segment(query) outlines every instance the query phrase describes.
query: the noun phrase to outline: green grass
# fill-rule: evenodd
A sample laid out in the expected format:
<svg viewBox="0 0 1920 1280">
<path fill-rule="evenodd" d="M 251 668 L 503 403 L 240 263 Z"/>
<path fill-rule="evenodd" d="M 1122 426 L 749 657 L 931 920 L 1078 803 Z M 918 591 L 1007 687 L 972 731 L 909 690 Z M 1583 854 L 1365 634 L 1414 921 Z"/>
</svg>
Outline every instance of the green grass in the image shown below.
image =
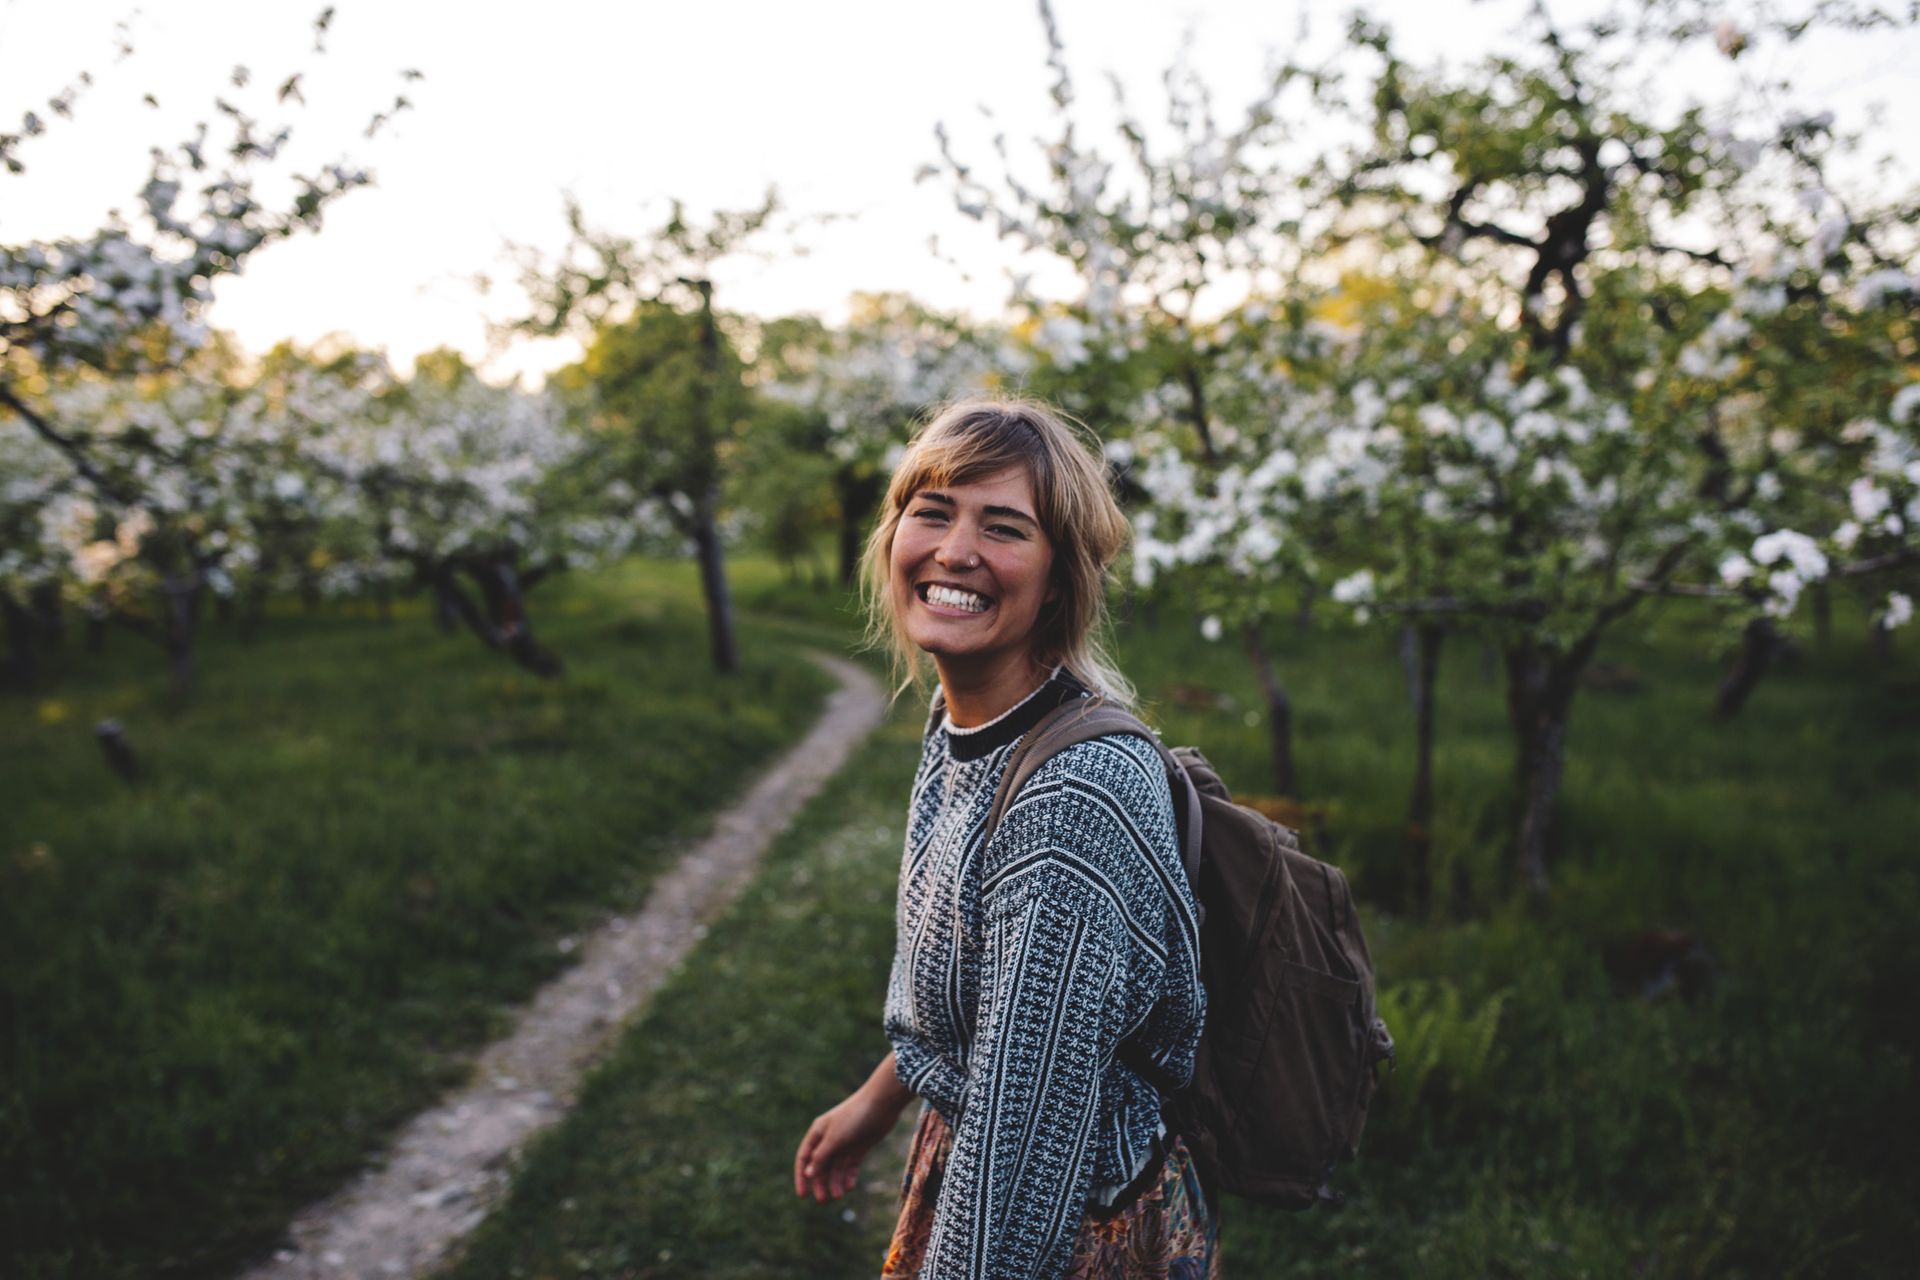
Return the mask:
<svg viewBox="0 0 1920 1280">
<path fill-rule="evenodd" d="M 540 681 L 463 635 L 442 636 L 414 605 L 383 626 L 366 609 L 276 613 L 250 645 L 216 625 L 206 635 L 198 692 L 184 708 L 169 702 L 159 652 L 122 633 L 99 655 L 64 654 L 42 693 L 0 708 L 0 963 L 6 974 L 0 1011 L 0 1275 L 223 1275 L 244 1254 L 270 1244 L 293 1208 L 353 1170 L 391 1127 L 461 1075 L 466 1053 L 503 1028 L 506 1008 L 564 965 L 559 940 L 609 908 L 636 903 L 676 842 L 694 835 L 772 752 L 807 727 L 830 680 L 786 641 L 752 624 L 743 628 L 744 671 L 729 681 L 710 673 L 691 566 L 633 562 L 599 575 L 555 582 L 531 602 L 542 636 L 569 661 L 563 680 Z M 124 786 L 104 769 L 90 726 L 107 715 L 121 719 L 146 771 L 139 786 Z"/>
<path fill-rule="evenodd" d="M 878 1020 L 892 948 L 893 892 L 903 836 L 904 799 L 916 761 L 920 715 L 903 700 L 888 724 L 777 842 L 760 877 L 624 1037 L 620 1050 L 591 1076 L 576 1112 L 526 1155 L 510 1200 L 481 1227 L 448 1280 L 575 1275 L 666 1277 L 840 1276 L 876 1273 L 892 1225 L 899 1166 L 876 1151 L 866 1171 L 870 1194 L 823 1206 L 795 1198 L 791 1184 L 792 1157 L 809 1120 L 855 1088 L 887 1050 Z"/>
<path fill-rule="evenodd" d="M 1511 759 L 1498 680 L 1470 640 L 1447 651 L 1439 700 L 1436 914 L 1420 920 L 1393 913 L 1405 896 L 1405 804 L 1412 771 L 1410 709 L 1389 639 L 1334 632 L 1279 632 L 1276 660 L 1292 685 L 1302 790 L 1324 813 L 1319 852 L 1346 866 L 1369 901 L 1368 925 L 1380 978 L 1431 1036 L 1462 1044 L 1465 1025 L 1496 999 L 1499 1031 L 1489 1056 L 1442 1052 L 1416 1096 L 1389 1080 L 1359 1165 L 1342 1178 L 1355 1200 L 1343 1213 L 1294 1217 L 1232 1202 L 1223 1236 L 1228 1267 L 1244 1275 L 1907 1275 L 1919 1235 L 1908 1207 L 1920 1186 L 1920 1159 L 1896 1134 L 1914 1132 L 1915 1021 L 1907 1009 L 1920 958 L 1906 926 L 1920 905 L 1912 832 L 1920 828 L 1920 675 L 1910 652 L 1879 668 L 1855 645 L 1807 655 L 1766 682 L 1739 719 L 1717 724 L 1706 714 L 1724 657 L 1718 632 L 1679 608 L 1659 618 L 1650 638 L 1615 637 L 1602 658 L 1638 681 L 1631 692 L 1584 689 L 1575 706 L 1551 900 L 1537 905 L 1515 899 L 1505 843 Z M 1266 791 L 1264 728 L 1244 722 L 1258 698 L 1241 656 L 1175 621 L 1131 635 L 1124 661 L 1150 696 L 1176 677 L 1222 692 L 1233 707 L 1208 716 L 1164 706 L 1169 739 L 1202 742 L 1237 789 Z M 1603 966 L 1604 949 L 1655 927 L 1685 931 L 1705 945 L 1718 978 L 1695 1000 L 1617 993 Z"/>
<path fill-rule="evenodd" d="M 1505 843 L 1510 757 L 1498 683 L 1468 640 L 1447 649 L 1440 696 L 1435 912 L 1405 913 L 1405 795 L 1411 773 L 1410 712 L 1390 640 L 1333 630 L 1275 631 L 1276 658 L 1296 703 L 1298 763 L 1319 849 L 1354 875 L 1406 1064 L 1377 1101 L 1362 1159 L 1337 1179 L 1352 1201 L 1341 1213 L 1292 1216 L 1234 1200 L 1223 1206 L 1225 1261 L 1232 1276 L 1904 1276 L 1920 1240 L 1910 1206 L 1920 1189 L 1913 1069 L 1920 953 L 1909 931 L 1920 905 L 1912 832 L 1920 828 L 1920 675 L 1911 652 L 1876 667 L 1849 641 L 1776 672 L 1737 721 L 1715 725 L 1706 713 L 1725 653 L 1698 617 L 1673 608 L 1640 638 L 1610 640 L 1602 659 L 1637 680 L 1583 690 L 1576 705 L 1551 898 L 1536 905 L 1513 895 Z M 528 1152 L 509 1201 L 475 1238 L 454 1277 L 869 1275 L 888 1236 L 898 1156 L 876 1156 L 852 1218 L 791 1196 L 791 1153 L 809 1119 L 853 1088 L 885 1049 L 877 1023 L 892 939 L 891 899 L 920 704 L 903 697 L 891 723 L 776 844 L 763 875 L 683 966 L 586 1086 L 579 1112 Z M 1120 655 L 1172 741 L 1200 743 L 1242 793 L 1268 791 L 1265 733 L 1252 676 L 1236 648 L 1202 641 L 1190 619 L 1166 608 L 1128 630 Z M 1712 954 L 1713 982 L 1692 999 L 1616 990 L 1601 960 L 1605 947 L 1652 927 L 1686 930 Z M 786 584 L 770 565 L 741 564 L 734 580 L 742 607 L 787 615 L 758 625 L 764 644 L 843 644 L 853 625 L 842 593 Z M 351 1064 L 461 1005 L 428 990 L 361 1021 Z M 519 964 L 546 971 L 559 922 L 516 925 L 535 945 L 465 953 L 480 987 Z M 370 1117 L 331 1095 L 312 1107 L 309 1137 L 355 1121 L 374 1133 L 411 1101 Z M 650 650 L 686 649 L 674 689 L 696 679 L 701 642 L 690 616 Z M 183 1005 L 219 1025 L 221 984 L 180 980 Z M 540 615 L 584 679 L 589 644 L 562 636 L 557 602 Z M 577 615 L 585 628 L 624 625 L 586 600 Z M 9 878 L 67 873 L 55 847 L 52 873 L 29 857 Z M 600 588 L 623 601 L 651 597 L 617 576 Z M 128 966 L 94 961 L 90 972 L 128 983 Z M 66 915 L 68 932 L 101 938 L 88 916 Z M 475 650 L 475 676 L 513 673 Z M 165 1207 L 150 1185 L 126 1199 Z M 516 804 L 495 778 L 488 803 Z"/>
<path fill-rule="evenodd" d="M 1240 1276 L 1650 1276 L 1907 1275 L 1916 1243 L 1912 994 L 1920 960 L 1907 928 L 1920 904 L 1910 833 L 1920 826 L 1920 684 L 1911 655 L 1877 669 L 1845 651 L 1809 656 L 1766 683 L 1741 719 L 1717 726 L 1705 714 L 1721 658 L 1715 633 L 1680 612 L 1661 617 L 1654 640 L 1611 644 L 1604 659 L 1638 680 L 1631 692 L 1584 691 L 1577 704 L 1553 896 L 1537 905 L 1512 895 L 1503 838 L 1510 764 L 1498 686 L 1466 641 L 1448 652 L 1441 697 L 1438 844 L 1444 900 L 1430 918 L 1401 915 L 1410 712 L 1390 644 L 1333 630 L 1275 635 L 1296 706 L 1301 780 L 1319 815 L 1319 843 L 1369 892 L 1368 929 L 1406 1063 L 1377 1100 L 1362 1160 L 1338 1178 L 1352 1200 L 1342 1212 L 1293 1216 L 1232 1199 L 1223 1208 L 1227 1273 Z M 781 843 L 765 877 L 694 956 L 591 1086 L 580 1113 L 532 1151 L 511 1201 L 475 1241 L 455 1277 L 811 1276 L 871 1273 L 887 1238 L 894 1168 L 877 1157 L 852 1223 L 790 1194 L 791 1151 L 809 1119 L 854 1086 L 884 1048 L 876 1028 L 891 935 L 890 895 L 919 712 L 904 698 L 894 726 Z M 1173 741 L 1201 742 L 1243 793 L 1269 789 L 1258 694 L 1243 658 L 1170 611 L 1130 629 L 1121 654 Z M 1710 951 L 1716 980 L 1694 999 L 1616 991 L 1601 962 L 1604 947 L 1653 926 L 1689 931 Z M 769 584 L 754 600 L 819 618 L 819 598 Z M 1172 696 L 1177 682 L 1220 699 L 1203 712 Z"/>
</svg>

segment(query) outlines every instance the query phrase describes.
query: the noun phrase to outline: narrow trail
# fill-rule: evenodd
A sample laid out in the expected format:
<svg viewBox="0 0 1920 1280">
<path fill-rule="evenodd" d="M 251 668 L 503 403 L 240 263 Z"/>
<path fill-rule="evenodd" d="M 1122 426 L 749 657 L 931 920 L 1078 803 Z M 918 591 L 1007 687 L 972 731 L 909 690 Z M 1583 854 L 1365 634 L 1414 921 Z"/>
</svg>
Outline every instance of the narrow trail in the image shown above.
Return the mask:
<svg viewBox="0 0 1920 1280">
<path fill-rule="evenodd" d="M 766 772 L 747 795 L 719 815 L 712 831 L 659 879 L 640 912 L 611 919 L 581 942 L 579 964 L 546 986 L 518 1013 L 513 1031 L 478 1054 L 471 1083 L 405 1124 L 380 1162 L 339 1191 L 299 1212 L 288 1227 L 288 1244 L 244 1280 L 299 1280 L 424 1275 L 445 1259 L 453 1245 L 484 1218 L 508 1186 L 513 1157 L 529 1139 L 566 1115 L 583 1074 L 704 934 L 707 926 L 744 888 L 769 845 L 884 717 L 885 694 L 875 677 L 844 659 L 810 652 L 840 683 L 813 729 Z"/>
</svg>

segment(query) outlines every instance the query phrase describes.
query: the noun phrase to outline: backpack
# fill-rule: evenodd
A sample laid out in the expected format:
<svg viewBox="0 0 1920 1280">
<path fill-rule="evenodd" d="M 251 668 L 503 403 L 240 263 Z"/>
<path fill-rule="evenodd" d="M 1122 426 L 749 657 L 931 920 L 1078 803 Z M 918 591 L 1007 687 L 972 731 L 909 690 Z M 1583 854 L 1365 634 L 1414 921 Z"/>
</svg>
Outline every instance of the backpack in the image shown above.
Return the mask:
<svg viewBox="0 0 1920 1280">
<path fill-rule="evenodd" d="M 1189 1086 L 1164 1098 L 1164 1118 L 1191 1150 L 1206 1186 L 1286 1209 L 1339 1205 L 1345 1199 L 1327 1183 L 1336 1162 L 1355 1157 L 1380 1062 L 1394 1057 L 1392 1036 L 1376 1012 L 1373 969 L 1345 875 L 1302 852 L 1295 832 L 1251 808 L 1236 804 L 1211 763 L 1194 747 L 1167 748 L 1143 721 L 1097 696 L 1072 700 L 1051 712 L 1027 734 L 1004 771 L 985 830 L 989 837 L 1021 786 L 1051 756 L 1077 743 L 1111 733 L 1134 733 L 1155 744 L 1169 775 L 1186 872 L 1200 909 L 1202 978 L 1208 995 L 1207 1019 Z"/>
</svg>

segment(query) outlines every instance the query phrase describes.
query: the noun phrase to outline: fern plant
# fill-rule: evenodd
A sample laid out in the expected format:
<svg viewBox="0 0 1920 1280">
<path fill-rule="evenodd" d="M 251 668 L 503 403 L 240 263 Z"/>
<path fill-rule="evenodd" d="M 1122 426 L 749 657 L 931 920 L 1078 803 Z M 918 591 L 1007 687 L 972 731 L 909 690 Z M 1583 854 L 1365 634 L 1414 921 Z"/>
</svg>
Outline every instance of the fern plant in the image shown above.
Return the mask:
<svg viewBox="0 0 1920 1280">
<path fill-rule="evenodd" d="M 1379 1011 L 1396 1034 L 1396 1065 L 1384 1085 L 1384 1095 L 1399 1127 L 1409 1123 L 1433 1087 L 1443 1088 L 1452 1098 L 1471 1099 L 1483 1092 L 1500 1055 L 1499 1028 L 1507 994 L 1501 991 L 1469 1011 L 1458 988 L 1448 981 L 1414 980 L 1384 986 L 1378 994 Z"/>
</svg>

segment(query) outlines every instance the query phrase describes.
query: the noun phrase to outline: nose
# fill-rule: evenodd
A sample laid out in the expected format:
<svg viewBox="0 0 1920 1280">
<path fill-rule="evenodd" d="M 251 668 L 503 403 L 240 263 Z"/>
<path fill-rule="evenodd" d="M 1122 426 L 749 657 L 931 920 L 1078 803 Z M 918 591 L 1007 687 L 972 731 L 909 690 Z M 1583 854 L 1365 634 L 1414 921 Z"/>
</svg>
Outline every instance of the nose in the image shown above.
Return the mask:
<svg viewBox="0 0 1920 1280">
<path fill-rule="evenodd" d="M 977 568 L 980 562 L 977 535 L 969 522 L 962 519 L 956 519 L 951 522 L 936 550 L 935 559 L 944 568 L 959 571 Z"/>
</svg>

